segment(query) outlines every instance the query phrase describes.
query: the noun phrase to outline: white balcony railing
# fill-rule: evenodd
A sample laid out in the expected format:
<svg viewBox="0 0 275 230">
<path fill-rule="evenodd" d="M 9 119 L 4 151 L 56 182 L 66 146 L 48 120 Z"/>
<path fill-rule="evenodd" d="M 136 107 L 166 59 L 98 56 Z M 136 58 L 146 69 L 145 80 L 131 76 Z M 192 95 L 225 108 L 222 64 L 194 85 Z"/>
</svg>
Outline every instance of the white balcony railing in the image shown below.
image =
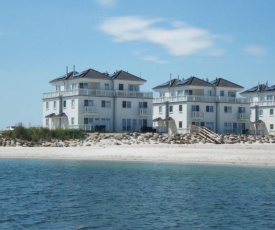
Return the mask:
<svg viewBox="0 0 275 230">
<path fill-rule="evenodd" d="M 151 116 L 152 114 L 152 110 L 150 109 L 144 108 L 140 108 L 138 112 L 139 112 L 139 116 Z"/>
<path fill-rule="evenodd" d="M 196 112 L 191 112 L 191 117 L 193 118 L 200 119 L 204 118 L 204 113 L 202 112 L 194 111 Z"/>
<path fill-rule="evenodd" d="M 48 92 L 43 94 L 43 99 L 50 98 L 52 98 L 62 96 L 74 96 L 78 95 L 97 96 L 104 96 L 111 97 L 115 96 L 122 97 L 126 97 L 145 98 L 153 98 L 153 94 L 152 92 L 132 91 L 118 91 L 110 90 L 90 89 L 72 89 L 70 90 L 60 91 L 52 92 Z"/>
<path fill-rule="evenodd" d="M 238 113 L 237 118 L 239 120 L 250 120 L 250 114 L 246 113 Z"/>
<path fill-rule="evenodd" d="M 115 90 L 115 95 L 119 97 L 127 97 L 142 98 L 153 98 L 153 93 L 151 92 L 134 91 L 123 91 L 117 90 L 116 92 Z"/>
<path fill-rule="evenodd" d="M 160 103 L 168 101 L 169 102 L 177 102 L 188 101 L 193 102 L 191 101 L 200 102 L 220 102 L 239 103 L 249 103 L 249 101 L 247 98 L 235 97 L 228 97 L 210 96 L 201 96 L 193 95 L 190 95 L 186 96 L 181 96 L 165 97 L 155 98 L 153 99 L 153 103 Z"/>
<path fill-rule="evenodd" d="M 257 102 L 251 102 L 250 104 L 251 108 L 253 106 L 275 106 L 275 101 L 259 101 Z"/>
<path fill-rule="evenodd" d="M 83 113 L 86 114 L 97 114 L 97 112 L 96 107 L 92 106 L 85 106 L 83 109 Z"/>
</svg>

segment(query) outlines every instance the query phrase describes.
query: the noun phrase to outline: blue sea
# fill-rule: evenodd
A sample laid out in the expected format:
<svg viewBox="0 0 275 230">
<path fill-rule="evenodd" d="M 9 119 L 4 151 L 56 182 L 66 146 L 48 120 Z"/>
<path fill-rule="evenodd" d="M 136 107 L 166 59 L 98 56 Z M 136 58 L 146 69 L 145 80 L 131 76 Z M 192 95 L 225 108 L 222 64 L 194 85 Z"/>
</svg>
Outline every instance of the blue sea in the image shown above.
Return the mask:
<svg viewBox="0 0 275 230">
<path fill-rule="evenodd" d="M 275 168 L 261 167 L 197 165 L 158 163 L 115 162 L 57 160 L 17 159 L 0 159 L 0 229 L 111 229 L 268 229 L 275 229 Z"/>
</svg>

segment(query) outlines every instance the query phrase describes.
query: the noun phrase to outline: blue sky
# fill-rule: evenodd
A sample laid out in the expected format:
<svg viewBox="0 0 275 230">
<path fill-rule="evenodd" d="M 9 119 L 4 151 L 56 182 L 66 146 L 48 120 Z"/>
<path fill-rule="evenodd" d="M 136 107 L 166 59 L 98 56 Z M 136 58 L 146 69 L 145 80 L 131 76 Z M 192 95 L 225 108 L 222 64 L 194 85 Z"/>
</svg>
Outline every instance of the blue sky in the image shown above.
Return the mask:
<svg viewBox="0 0 275 230">
<path fill-rule="evenodd" d="M 0 129 L 21 122 L 26 125 L 42 125 L 42 93 L 54 90 L 49 81 L 64 74 L 67 65 L 71 71 L 74 64 L 79 72 L 89 68 L 110 73 L 121 69 L 148 80 L 141 90 L 150 92 L 153 87 L 168 80 L 171 74 L 173 78 L 186 78 L 192 76 L 211 80 L 217 77 L 222 77 L 241 85 L 246 89 L 258 84 L 258 81 L 271 85 L 275 85 L 275 13 L 275 1 L 271 0 L 153 0 L 58 0 L 54 1 L 46 0 L 0 0 L 0 60 L 1 102 Z"/>
</svg>

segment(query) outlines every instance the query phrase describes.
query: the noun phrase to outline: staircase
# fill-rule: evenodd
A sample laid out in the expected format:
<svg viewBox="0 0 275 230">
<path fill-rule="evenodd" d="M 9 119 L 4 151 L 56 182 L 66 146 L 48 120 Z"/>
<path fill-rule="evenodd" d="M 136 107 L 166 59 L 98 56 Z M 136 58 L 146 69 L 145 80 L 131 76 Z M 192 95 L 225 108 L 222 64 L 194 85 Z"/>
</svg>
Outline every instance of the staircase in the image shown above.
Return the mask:
<svg viewBox="0 0 275 230">
<path fill-rule="evenodd" d="M 202 127 L 192 126 L 192 129 L 197 131 L 195 132 L 202 137 L 205 138 L 212 143 L 217 144 L 221 144 L 220 136 L 214 132 L 210 130 L 205 127 Z"/>
</svg>

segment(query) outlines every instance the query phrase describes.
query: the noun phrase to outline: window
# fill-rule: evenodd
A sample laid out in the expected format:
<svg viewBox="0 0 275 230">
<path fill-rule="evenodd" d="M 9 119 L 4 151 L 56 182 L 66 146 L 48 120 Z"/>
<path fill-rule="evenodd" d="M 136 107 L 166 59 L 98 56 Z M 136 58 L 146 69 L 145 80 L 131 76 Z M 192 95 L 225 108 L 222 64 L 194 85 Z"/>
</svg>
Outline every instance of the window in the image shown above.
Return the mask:
<svg viewBox="0 0 275 230">
<path fill-rule="evenodd" d="M 169 108 L 169 112 L 172 113 L 173 113 L 173 106 L 170 105 Z"/>
<path fill-rule="evenodd" d="M 161 115 L 162 111 L 162 106 L 159 106 L 159 112 Z"/>
<path fill-rule="evenodd" d="M 263 110 L 261 108 L 259 111 L 259 116 L 263 116 Z"/>
<path fill-rule="evenodd" d="M 46 102 L 46 110 L 50 109 L 49 108 L 49 102 Z"/>
<path fill-rule="evenodd" d="M 270 124 L 270 129 L 273 130 L 274 129 L 274 125 L 272 124 Z"/>
<path fill-rule="evenodd" d="M 199 112 L 200 110 L 199 109 L 199 105 L 192 105 L 191 110 L 193 112 Z"/>
<path fill-rule="evenodd" d="M 212 96 L 212 90 L 208 90 L 207 93 L 208 96 Z"/>
<path fill-rule="evenodd" d="M 131 101 L 122 101 L 122 108 L 131 108 Z"/>
<path fill-rule="evenodd" d="M 58 84 L 56 87 L 56 91 L 60 91 L 60 86 Z"/>
<path fill-rule="evenodd" d="M 228 92 L 228 97 L 236 97 L 236 92 Z"/>
<path fill-rule="evenodd" d="M 77 83 L 73 83 L 70 85 L 70 89 L 77 89 Z"/>
<path fill-rule="evenodd" d="M 144 108 L 144 109 L 148 108 L 148 103 L 146 102 L 139 102 L 139 108 Z"/>
<path fill-rule="evenodd" d="M 270 116 L 273 116 L 274 114 L 274 109 L 270 109 Z"/>
<path fill-rule="evenodd" d="M 214 112 L 214 106 L 206 106 L 206 112 Z"/>
<path fill-rule="evenodd" d="M 205 122 L 205 127 L 213 131 L 214 129 L 214 122 Z"/>
<path fill-rule="evenodd" d="M 139 91 L 139 86 L 137 85 L 129 85 L 129 91 Z"/>
<path fill-rule="evenodd" d="M 185 95 L 192 95 L 192 90 L 185 90 Z"/>
<path fill-rule="evenodd" d="M 123 90 L 124 86 L 123 88 L 123 84 L 119 84 L 119 90 Z"/>
<path fill-rule="evenodd" d="M 71 125 L 74 125 L 74 117 L 71 117 Z"/>
<path fill-rule="evenodd" d="M 161 98 L 164 97 L 165 97 L 165 93 L 163 92 L 161 92 L 159 93 Z"/>
<path fill-rule="evenodd" d="M 245 107 L 238 107 L 238 113 L 245 113 Z"/>
<path fill-rule="evenodd" d="M 71 101 L 71 108 L 74 108 L 75 106 L 75 100 L 73 98 Z"/>
<path fill-rule="evenodd" d="M 178 96 L 182 96 L 183 94 L 183 90 L 178 90 L 177 93 Z"/>
<path fill-rule="evenodd" d="M 122 119 L 122 130 L 125 131 L 131 131 L 131 119 Z"/>
<path fill-rule="evenodd" d="M 94 104 L 93 100 L 84 100 L 84 106 L 93 107 L 94 105 Z"/>
<path fill-rule="evenodd" d="M 49 126 L 49 120 L 50 119 L 46 118 L 46 126 Z"/>
<path fill-rule="evenodd" d="M 79 88 L 84 89 L 88 89 L 88 83 L 79 83 Z"/>
<path fill-rule="evenodd" d="M 179 112 L 182 112 L 182 105 L 179 105 Z"/>
<path fill-rule="evenodd" d="M 93 124 L 93 118 L 84 118 L 84 124 L 91 124 L 89 125 Z"/>
<path fill-rule="evenodd" d="M 222 89 L 220 92 L 220 96 L 224 96 L 224 91 Z"/>
<path fill-rule="evenodd" d="M 63 107 L 66 108 L 66 100 L 64 100 L 63 103 Z"/>
<path fill-rule="evenodd" d="M 104 84 L 104 89 L 107 90 L 111 89 L 110 88 L 110 85 L 107 83 Z"/>
<path fill-rule="evenodd" d="M 55 111 L 56 107 L 56 101 L 54 101 L 53 104 L 53 108 Z"/>
<path fill-rule="evenodd" d="M 232 113 L 232 107 L 230 106 L 224 106 L 224 113 Z"/>
<path fill-rule="evenodd" d="M 111 102 L 106 100 L 102 100 L 101 102 L 101 106 L 106 108 L 110 108 L 111 106 Z"/>
<path fill-rule="evenodd" d="M 267 95 L 266 99 L 269 101 L 273 100 L 273 95 Z"/>
<path fill-rule="evenodd" d="M 179 121 L 179 128 L 182 128 L 182 121 Z"/>
</svg>

